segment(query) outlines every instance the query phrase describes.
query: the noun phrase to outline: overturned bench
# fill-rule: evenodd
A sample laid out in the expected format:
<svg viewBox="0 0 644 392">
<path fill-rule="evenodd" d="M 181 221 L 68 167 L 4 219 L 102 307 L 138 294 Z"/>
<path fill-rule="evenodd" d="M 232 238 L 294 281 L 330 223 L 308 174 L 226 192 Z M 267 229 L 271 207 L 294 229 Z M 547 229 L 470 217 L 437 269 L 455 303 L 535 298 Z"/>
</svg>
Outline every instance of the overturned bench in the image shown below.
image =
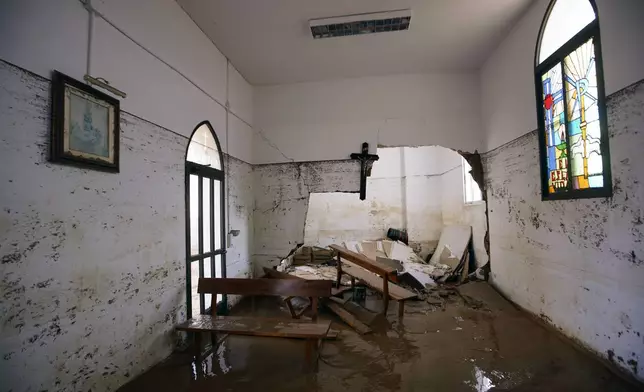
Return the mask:
<svg viewBox="0 0 644 392">
<path fill-rule="evenodd" d="M 318 302 L 319 297 L 331 297 L 332 281 L 314 280 L 251 279 L 209 278 L 199 278 L 198 293 L 203 294 L 211 294 L 215 299 L 217 294 L 227 294 L 247 296 L 299 296 L 311 298 L 311 306 L 313 313 L 313 322 L 298 320 L 249 316 L 216 316 L 216 306 L 212 307 L 213 315 L 198 315 L 177 326 L 176 330 L 194 333 L 194 341 L 195 359 L 199 361 L 201 354 L 202 333 L 210 333 L 214 348 L 217 333 L 223 333 L 231 335 L 240 335 L 302 339 L 306 341 L 305 352 L 307 363 L 317 367 L 318 349 L 322 340 L 328 333 L 331 321 L 317 322 Z"/>
</svg>

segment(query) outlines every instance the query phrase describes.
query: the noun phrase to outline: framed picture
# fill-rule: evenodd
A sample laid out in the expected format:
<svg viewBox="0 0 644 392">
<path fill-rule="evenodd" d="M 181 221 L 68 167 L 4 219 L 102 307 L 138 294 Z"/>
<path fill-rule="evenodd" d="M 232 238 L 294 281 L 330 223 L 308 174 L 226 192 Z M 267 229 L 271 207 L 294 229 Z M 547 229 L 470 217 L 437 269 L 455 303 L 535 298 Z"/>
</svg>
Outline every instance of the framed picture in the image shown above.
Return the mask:
<svg viewBox="0 0 644 392">
<path fill-rule="evenodd" d="M 52 81 L 51 161 L 91 167 L 100 170 L 119 172 L 120 109 L 118 100 L 81 82 L 54 70 Z"/>
</svg>

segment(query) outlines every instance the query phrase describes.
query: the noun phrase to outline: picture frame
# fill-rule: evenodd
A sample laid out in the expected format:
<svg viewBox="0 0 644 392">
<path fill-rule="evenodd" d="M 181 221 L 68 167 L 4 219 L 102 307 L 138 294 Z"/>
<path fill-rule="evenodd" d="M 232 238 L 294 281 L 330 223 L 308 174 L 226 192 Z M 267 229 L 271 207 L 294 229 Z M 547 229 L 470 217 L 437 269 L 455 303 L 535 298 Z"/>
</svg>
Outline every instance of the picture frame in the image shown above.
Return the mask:
<svg viewBox="0 0 644 392">
<path fill-rule="evenodd" d="M 50 161 L 58 163 L 68 164 L 111 172 L 119 173 L 120 111 L 119 100 L 112 97 L 62 73 L 54 70 L 52 80 L 51 136 Z"/>
</svg>

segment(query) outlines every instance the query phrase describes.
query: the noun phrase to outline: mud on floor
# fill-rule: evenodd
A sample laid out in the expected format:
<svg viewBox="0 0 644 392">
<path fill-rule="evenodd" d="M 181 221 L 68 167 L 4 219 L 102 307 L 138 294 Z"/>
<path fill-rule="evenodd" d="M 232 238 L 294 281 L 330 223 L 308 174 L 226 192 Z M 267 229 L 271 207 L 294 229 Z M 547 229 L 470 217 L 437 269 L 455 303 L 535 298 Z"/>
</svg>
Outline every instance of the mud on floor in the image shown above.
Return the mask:
<svg viewBox="0 0 644 392">
<path fill-rule="evenodd" d="M 359 335 L 331 314 L 323 311 L 322 318 L 333 320 L 332 328 L 340 331 L 339 339 L 325 341 L 321 347 L 318 373 L 304 371 L 304 341 L 292 339 L 228 336 L 214 352 L 199 364 L 194 363 L 189 353 L 176 353 L 124 387 L 120 391 L 200 391 L 210 390 L 251 391 L 297 391 L 304 390 L 327 391 L 493 391 L 633 391 L 637 389 L 613 374 L 594 359 L 583 354 L 555 333 L 542 327 L 509 303 L 485 283 L 470 283 L 461 287 L 465 295 L 448 295 L 444 305 L 431 305 L 425 301 L 407 301 L 403 321 L 398 321 L 396 303 L 390 305 L 386 324 L 375 326 L 372 334 Z M 290 317 L 280 298 L 256 298 L 253 311 L 253 301 L 246 299 L 235 308 L 233 314 Z M 377 295 L 369 294 L 365 304 L 368 309 L 379 310 L 380 300 Z"/>
</svg>

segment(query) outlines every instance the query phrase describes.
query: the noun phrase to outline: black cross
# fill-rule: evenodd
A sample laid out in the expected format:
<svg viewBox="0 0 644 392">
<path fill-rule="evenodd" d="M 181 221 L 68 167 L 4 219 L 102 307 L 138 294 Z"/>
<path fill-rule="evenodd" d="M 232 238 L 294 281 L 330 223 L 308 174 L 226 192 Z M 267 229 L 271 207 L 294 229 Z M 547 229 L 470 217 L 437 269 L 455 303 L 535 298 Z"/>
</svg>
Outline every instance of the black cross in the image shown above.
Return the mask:
<svg viewBox="0 0 644 392">
<path fill-rule="evenodd" d="M 361 162 L 360 192 L 360 200 L 365 200 L 366 196 L 366 179 L 369 174 L 371 167 L 372 163 L 378 160 L 380 156 L 373 154 L 369 154 L 369 150 L 368 143 L 364 142 L 362 145 L 362 153 L 352 153 L 350 156 L 351 159 L 355 159 Z"/>
</svg>

